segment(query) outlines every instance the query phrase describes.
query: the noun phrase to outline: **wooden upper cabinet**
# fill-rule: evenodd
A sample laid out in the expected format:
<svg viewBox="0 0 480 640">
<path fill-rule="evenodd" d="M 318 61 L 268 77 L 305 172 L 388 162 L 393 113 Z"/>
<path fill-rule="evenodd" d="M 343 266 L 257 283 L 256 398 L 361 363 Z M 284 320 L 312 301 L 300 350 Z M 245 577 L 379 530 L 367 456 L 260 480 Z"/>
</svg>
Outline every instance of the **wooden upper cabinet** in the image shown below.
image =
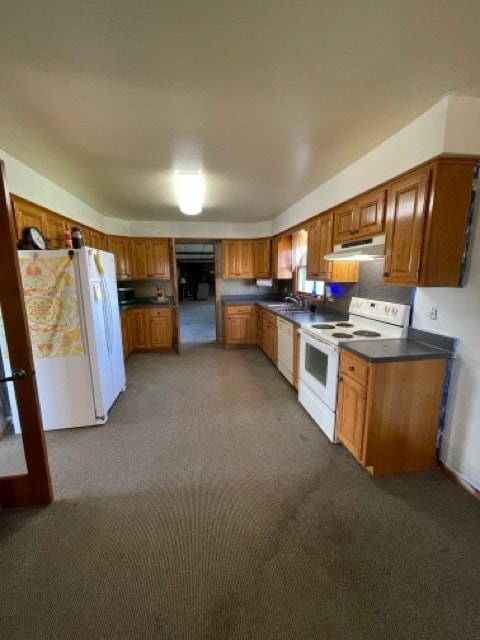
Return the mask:
<svg viewBox="0 0 480 640">
<path fill-rule="evenodd" d="M 107 240 L 105 234 L 101 232 L 97 231 L 93 229 L 89 229 L 89 242 L 88 246 L 101 250 L 107 250 Z"/>
<path fill-rule="evenodd" d="M 12 196 L 12 202 L 17 239 L 20 241 L 23 237 L 23 229 L 27 227 L 34 226 L 39 229 L 47 236 L 46 230 L 45 211 L 43 208 L 16 196 Z"/>
<path fill-rule="evenodd" d="M 473 179 L 477 158 L 440 158 L 439 160 L 390 183 L 387 196 L 386 225 L 387 242 L 384 281 L 388 283 L 411 286 L 454 287 L 461 285 L 462 267 L 469 216 L 469 209 Z"/>
<path fill-rule="evenodd" d="M 131 242 L 132 266 L 132 277 L 142 279 L 154 278 L 159 279 L 166 279 L 170 278 L 168 239 L 157 239 L 133 238 Z"/>
<path fill-rule="evenodd" d="M 254 278 L 269 278 L 272 276 L 271 263 L 271 238 L 264 238 L 254 240 Z"/>
<path fill-rule="evenodd" d="M 333 250 L 333 220 L 334 216 L 333 212 L 327 212 L 314 220 L 307 225 L 307 279 L 313 280 L 326 279 L 330 279 L 331 263 L 324 260 L 324 256 Z"/>
<path fill-rule="evenodd" d="M 122 236 L 108 236 L 107 246 L 109 252 L 113 253 L 115 257 L 115 266 L 117 278 L 131 278 L 131 262 L 130 239 Z"/>
<path fill-rule="evenodd" d="M 65 233 L 67 229 L 67 223 L 65 218 L 52 212 L 47 211 L 45 214 L 44 232 L 48 240 L 48 245 L 50 249 L 60 249 L 65 247 Z"/>
<path fill-rule="evenodd" d="M 346 203 L 335 210 L 334 223 L 334 243 L 338 243 L 347 242 L 359 238 L 368 237 L 381 234 L 384 230 L 386 189 L 382 188 L 374 191 L 368 192 Z"/>
<path fill-rule="evenodd" d="M 428 190 L 431 173 L 428 168 L 393 183 L 388 189 L 388 207 L 386 229 L 388 241 L 387 246 L 387 256 L 385 266 L 385 278 L 387 282 L 413 285 L 419 282 L 421 254 L 424 232 L 424 226 L 427 207 Z"/>
<path fill-rule="evenodd" d="M 154 278 L 163 279 L 170 279 L 170 273 L 169 246 L 167 238 L 158 238 L 150 240 L 150 249 L 151 271 Z"/>
<path fill-rule="evenodd" d="M 292 256 L 292 236 L 288 234 L 288 236 L 273 238 L 272 243 L 272 277 L 278 279 L 291 279 L 293 275 Z"/>
<path fill-rule="evenodd" d="M 223 276 L 225 279 L 244 278 L 255 278 L 254 263 L 254 248 L 253 241 L 249 240 L 225 240 L 222 242 L 223 264 Z"/>
</svg>

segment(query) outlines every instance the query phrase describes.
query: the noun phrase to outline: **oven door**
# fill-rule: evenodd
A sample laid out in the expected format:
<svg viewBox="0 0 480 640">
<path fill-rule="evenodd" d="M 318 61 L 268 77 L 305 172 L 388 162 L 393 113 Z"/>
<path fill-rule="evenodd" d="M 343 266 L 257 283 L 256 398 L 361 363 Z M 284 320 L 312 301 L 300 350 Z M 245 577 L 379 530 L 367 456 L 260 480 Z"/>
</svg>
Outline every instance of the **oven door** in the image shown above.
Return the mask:
<svg viewBox="0 0 480 640">
<path fill-rule="evenodd" d="M 303 329 L 301 335 L 300 366 L 300 379 L 331 411 L 336 412 L 338 380 L 339 358 L 339 347 L 312 335 Z"/>
</svg>

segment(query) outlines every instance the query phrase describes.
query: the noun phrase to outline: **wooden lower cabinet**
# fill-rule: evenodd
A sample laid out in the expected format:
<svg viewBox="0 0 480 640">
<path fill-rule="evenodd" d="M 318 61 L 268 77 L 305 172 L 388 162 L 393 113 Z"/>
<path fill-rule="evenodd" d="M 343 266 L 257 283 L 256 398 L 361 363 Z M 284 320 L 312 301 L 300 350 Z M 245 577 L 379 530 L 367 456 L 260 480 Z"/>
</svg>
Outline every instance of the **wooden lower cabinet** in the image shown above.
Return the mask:
<svg viewBox="0 0 480 640">
<path fill-rule="evenodd" d="M 262 348 L 265 354 L 271 359 L 274 364 L 277 364 L 277 316 L 274 314 L 264 309 L 263 312 L 263 325 Z"/>
<path fill-rule="evenodd" d="M 147 310 L 149 314 L 150 346 L 151 349 L 171 349 L 172 345 L 172 316 L 170 308 L 166 308 L 162 309 L 155 309 Z"/>
<path fill-rule="evenodd" d="M 125 359 L 134 351 L 169 350 L 172 348 L 172 311 L 170 307 L 166 307 L 161 309 L 155 308 L 143 308 L 131 308 L 123 312 L 121 317 L 122 331 L 122 337 L 124 352 Z"/>
<path fill-rule="evenodd" d="M 354 456 L 374 475 L 434 468 L 438 464 L 435 452 L 442 401 L 447 359 L 433 359 L 371 363 L 346 351 L 341 351 L 337 417 L 337 431 L 339 439 Z"/>
<path fill-rule="evenodd" d="M 225 307 L 225 325 L 226 329 L 225 338 L 227 347 L 254 345 L 256 344 L 255 309 L 255 305 L 232 305 Z"/>
</svg>

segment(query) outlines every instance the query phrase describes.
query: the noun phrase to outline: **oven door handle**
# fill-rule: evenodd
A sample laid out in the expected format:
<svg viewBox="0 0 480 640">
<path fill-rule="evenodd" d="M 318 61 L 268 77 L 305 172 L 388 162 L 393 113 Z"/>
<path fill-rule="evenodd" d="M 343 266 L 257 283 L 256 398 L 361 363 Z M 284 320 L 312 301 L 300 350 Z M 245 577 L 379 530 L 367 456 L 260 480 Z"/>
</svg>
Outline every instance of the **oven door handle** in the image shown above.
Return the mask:
<svg viewBox="0 0 480 640">
<path fill-rule="evenodd" d="M 315 346 L 315 343 L 319 344 L 319 343 L 327 349 L 334 352 L 339 350 L 338 346 L 331 343 L 321 338 L 317 335 L 312 334 L 307 330 L 302 330 L 303 335 L 307 338 L 309 338 L 309 343 Z"/>
</svg>

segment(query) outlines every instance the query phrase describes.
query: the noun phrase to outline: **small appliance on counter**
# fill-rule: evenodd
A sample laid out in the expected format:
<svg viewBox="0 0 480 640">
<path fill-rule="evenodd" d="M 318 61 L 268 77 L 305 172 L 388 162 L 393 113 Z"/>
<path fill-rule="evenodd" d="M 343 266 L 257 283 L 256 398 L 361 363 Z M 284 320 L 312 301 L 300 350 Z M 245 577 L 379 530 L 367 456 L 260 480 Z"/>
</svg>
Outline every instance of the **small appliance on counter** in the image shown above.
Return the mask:
<svg viewBox="0 0 480 640">
<path fill-rule="evenodd" d="M 130 287 L 120 287 L 116 290 L 118 291 L 118 295 L 119 305 L 123 305 L 135 302 L 136 298 L 135 289 Z"/>
<path fill-rule="evenodd" d="M 157 287 L 156 294 L 158 303 L 159 302 L 165 302 L 166 300 L 166 294 L 165 289 L 161 287 Z"/>
</svg>

